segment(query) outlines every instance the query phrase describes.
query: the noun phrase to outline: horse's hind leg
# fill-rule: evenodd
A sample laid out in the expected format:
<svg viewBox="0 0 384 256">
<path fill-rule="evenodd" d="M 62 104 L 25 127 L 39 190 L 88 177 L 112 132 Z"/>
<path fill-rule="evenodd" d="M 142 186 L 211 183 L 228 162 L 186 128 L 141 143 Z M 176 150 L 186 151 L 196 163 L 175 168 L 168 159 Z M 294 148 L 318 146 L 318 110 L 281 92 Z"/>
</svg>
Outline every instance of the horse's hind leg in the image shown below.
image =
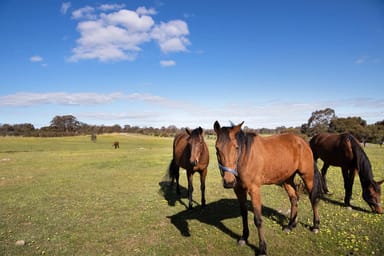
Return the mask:
<svg viewBox="0 0 384 256">
<path fill-rule="evenodd" d="M 325 194 L 329 194 L 329 192 L 327 184 L 326 177 L 327 171 L 330 165 L 328 163 L 324 162 L 321 171 L 323 182 L 324 188 L 324 192 Z"/>
<path fill-rule="evenodd" d="M 173 159 L 170 164 L 169 171 L 171 178 L 171 187 L 173 186 L 175 179 L 176 181 L 176 192 L 179 196 L 181 194 L 180 190 L 179 181 L 179 171 L 180 167 L 176 164 L 175 160 Z"/>
<path fill-rule="evenodd" d="M 307 174 L 309 175 L 301 175 L 302 178 L 306 186 L 307 190 L 309 193 L 309 198 L 312 206 L 313 214 L 313 227 L 310 229 L 315 233 L 319 232 L 320 219 L 318 209 L 318 204 L 320 200 L 320 198 L 323 193 L 324 189 L 322 181 L 322 177 L 320 173 L 317 169 L 317 167 L 315 164 L 315 169 L 313 175 Z"/>
<path fill-rule="evenodd" d="M 205 169 L 201 172 L 200 173 L 200 182 L 201 186 L 200 184 L 201 194 L 201 203 L 202 207 L 205 207 L 206 206 L 205 191 L 205 181 L 207 173 L 207 169 Z"/>
<path fill-rule="evenodd" d="M 286 190 L 290 200 L 291 206 L 290 216 L 290 220 L 287 227 L 284 228 L 284 231 L 288 232 L 292 230 L 297 224 L 297 213 L 298 203 L 299 197 L 296 190 L 296 187 L 293 180 L 294 178 L 295 177 L 291 177 L 284 185 L 285 190 Z"/>
</svg>

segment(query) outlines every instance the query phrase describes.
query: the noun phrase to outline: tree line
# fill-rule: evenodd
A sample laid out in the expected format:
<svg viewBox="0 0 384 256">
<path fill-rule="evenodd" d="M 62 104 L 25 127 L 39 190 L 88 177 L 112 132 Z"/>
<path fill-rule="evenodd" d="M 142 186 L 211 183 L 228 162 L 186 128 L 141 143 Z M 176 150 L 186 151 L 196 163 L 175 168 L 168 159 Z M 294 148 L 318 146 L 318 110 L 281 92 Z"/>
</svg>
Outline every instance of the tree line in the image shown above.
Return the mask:
<svg viewBox="0 0 384 256">
<path fill-rule="evenodd" d="M 32 124 L 28 123 L 20 124 L 0 124 L 0 136 L 25 136 L 48 137 L 70 136 L 115 133 L 135 133 L 154 136 L 159 136 L 166 137 L 173 136 L 177 133 L 182 132 L 185 128 L 179 128 L 174 125 L 158 128 L 133 126 L 127 125 L 121 126 L 117 124 L 112 126 L 100 125 L 91 125 L 81 122 L 73 115 L 64 115 L 62 116 L 55 116 L 51 121 L 49 126 L 39 128 L 35 128 Z M 367 122 L 360 117 L 337 117 L 334 110 L 330 108 L 321 110 L 317 110 L 312 113 L 307 122 L 298 127 L 277 127 L 273 129 L 265 128 L 256 128 L 244 127 L 245 130 L 252 131 L 262 134 L 276 134 L 284 132 L 292 132 L 308 138 L 318 133 L 323 132 L 341 133 L 346 132 L 352 133 L 356 137 L 362 142 L 381 143 L 384 141 L 384 120 L 368 125 Z M 215 134 L 213 129 L 206 129 L 205 134 L 210 136 Z"/>
</svg>

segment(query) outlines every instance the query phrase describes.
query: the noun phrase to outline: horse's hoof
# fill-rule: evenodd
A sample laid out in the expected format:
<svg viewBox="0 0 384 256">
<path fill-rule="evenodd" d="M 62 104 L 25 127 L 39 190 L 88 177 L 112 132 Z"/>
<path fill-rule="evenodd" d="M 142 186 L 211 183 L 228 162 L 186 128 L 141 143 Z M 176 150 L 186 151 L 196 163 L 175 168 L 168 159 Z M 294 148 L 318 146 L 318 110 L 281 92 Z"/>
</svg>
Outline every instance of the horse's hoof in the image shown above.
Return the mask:
<svg viewBox="0 0 384 256">
<path fill-rule="evenodd" d="M 246 244 L 246 240 L 243 239 L 239 239 L 238 244 L 238 246 L 244 246 Z"/>
<path fill-rule="evenodd" d="M 352 207 L 350 206 L 346 206 L 346 209 L 350 211 L 352 210 Z"/>
<path fill-rule="evenodd" d="M 292 228 L 288 227 L 286 227 L 282 230 L 286 233 L 290 233 L 292 230 Z"/>
<path fill-rule="evenodd" d="M 315 234 L 317 234 L 319 232 L 319 228 L 312 228 L 311 231 Z"/>
</svg>

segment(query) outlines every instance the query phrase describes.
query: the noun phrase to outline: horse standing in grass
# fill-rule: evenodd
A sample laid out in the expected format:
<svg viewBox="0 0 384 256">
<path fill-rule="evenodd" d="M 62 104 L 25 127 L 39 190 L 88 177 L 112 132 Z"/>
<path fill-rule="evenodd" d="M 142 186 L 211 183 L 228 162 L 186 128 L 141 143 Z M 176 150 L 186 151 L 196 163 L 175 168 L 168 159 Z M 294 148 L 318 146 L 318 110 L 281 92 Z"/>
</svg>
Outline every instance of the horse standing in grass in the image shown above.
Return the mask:
<svg viewBox="0 0 384 256">
<path fill-rule="evenodd" d="M 203 130 L 200 126 L 192 131 L 186 129 L 186 133 L 179 134 L 175 136 L 173 144 L 173 158 L 169 167 L 169 174 L 172 179 L 172 186 L 176 178 L 176 190 L 178 195 L 180 195 L 179 178 L 179 167 L 186 169 L 186 171 L 188 182 L 188 189 L 189 209 L 192 209 L 193 178 L 194 172 L 199 172 L 200 176 L 201 202 L 202 207 L 205 207 L 206 203 L 205 196 L 205 181 L 207 173 L 207 169 L 209 162 L 209 153 L 208 148 L 204 140 Z"/>
<path fill-rule="evenodd" d="M 111 145 L 116 149 L 119 148 L 119 143 L 120 142 L 116 141 Z"/>
<path fill-rule="evenodd" d="M 381 191 L 380 186 L 384 181 L 374 182 L 371 164 L 366 154 L 355 137 L 348 133 L 341 134 L 321 133 L 312 138 L 310 141 L 310 145 L 316 162 L 319 157 L 324 163 L 321 171 L 326 191 L 328 192 L 326 181 L 326 176 L 329 165 L 341 167 L 344 181 L 345 196 L 344 201 L 345 205 L 349 207 L 352 194 L 352 189 L 356 172 L 358 173 L 360 180 L 363 193 L 362 195 L 364 200 L 368 203 L 373 212 L 379 213 L 383 213 L 381 205 Z"/>
<path fill-rule="evenodd" d="M 241 245 L 245 244 L 249 235 L 246 200 L 247 200 L 247 193 L 250 195 L 254 214 L 254 222 L 258 230 L 259 244 L 258 254 L 262 255 L 266 255 L 266 244 L 263 231 L 262 218 L 262 207 L 260 190 L 262 185 L 267 184 L 276 184 L 283 185 L 290 199 L 291 205 L 290 219 L 288 225 L 284 230 L 289 231 L 296 227 L 297 221 L 298 193 L 294 181 L 295 174 L 299 174 L 303 180 L 308 191 L 313 211 L 313 224 L 312 231 L 318 232 L 320 223 L 318 211 L 318 204 L 322 191 L 321 175 L 314 162 L 311 150 L 308 144 L 301 138 L 293 134 L 284 134 L 267 137 L 261 137 L 254 133 L 246 133 L 241 130 L 242 123 L 238 125 L 230 127 L 221 127 L 217 120 L 214 124 L 214 129 L 217 135 L 216 144 L 215 143 L 218 164 L 223 180 L 223 184 L 225 188 L 233 188 L 240 204 L 240 208 L 243 226 L 243 232 L 238 242 Z"/>
</svg>

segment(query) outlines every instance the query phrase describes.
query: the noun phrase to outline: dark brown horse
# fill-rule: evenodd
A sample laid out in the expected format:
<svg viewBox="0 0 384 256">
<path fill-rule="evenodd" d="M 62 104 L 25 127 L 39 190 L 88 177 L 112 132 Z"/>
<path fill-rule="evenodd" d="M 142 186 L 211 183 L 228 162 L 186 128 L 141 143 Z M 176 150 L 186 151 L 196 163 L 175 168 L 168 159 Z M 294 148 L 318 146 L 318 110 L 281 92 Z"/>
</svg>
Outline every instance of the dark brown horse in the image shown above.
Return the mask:
<svg viewBox="0 0 384 256">
<path fill-rule="evenodd" d="M 246 200 L 247 198 L 247 192 L 250 195 L 254 213 L 254 222 L 258 230 L 259 244 L 259 254 L 266 254 L 266 244 L 263 232 L 262 219 L 262 206 L 260 190 L 262 185 L 267 184 L 282 184 L 288 194 L 291 204 L 291 213 L 289 222 L 285 230 L 289 231 L 297 225 L 297 218 L 298 194 L 294 181 L 295 174 L 299 174 L 303 180 L 308 191 L 313 211 L 313 224 L 312 231 L 318 232 L 320 223 L 317 204 L 322 193 L 321 176 L 315 165 L 310 147 L 307 142 L 295 135 L 291 134 L 284 134 L 267 137 L 261 137 L 254 133 L 246 133 L 241 130 L 242 123 L 238 125 L 230 127 L 221 127 L 217 120 L 214 125 L 214 129 L 217 135 L 216 146 L 216 151 L 219 167 L 225 188 L 233 188 L 239 201 L 242 218 L 243 228 L 243 233 L 238 242 L 241 245 L 245 244 L 249 235 Z"/>
<path fill-rule="evenodd" d="M 200 176 L 201 202 L 202 207 L 205 207 L 206 203 L 205 196 L 205 181 L 207 173 L 207 169 L 209 162 L 209 153 L 208 148 L 204 140 L 203 129 L 200 127 L 190 131 L 186 128 L 186 133 L 179 134 L 175 136 L 173 144 L 173 158 L 169 167 L 169 174 L 172 179 L 171 185 L 176 178 L 176 188 L 177 194 L 180 194 L 179 179 L 179 167 L 186 169 L 186 171 L 188 182 L 188 189 L 189 209 L 192 209 L 193 178 L 194 172 L 199 172 Z"/>
<path fill-rule="evenodd" d="M 341 167 L 344 181 L 345 195 L 344 201 L 345 205 L 349 207 L 352 194 L 352 189 L 356 172 L 358 173 L 360 180 L 363 193 L 363 198 L 374 212 L 379 213 L 383 212 L 381 205 L 381 195 L 380 186 L 384 180 L 378 182 L 374 181 L 371 164 L 366 154 L 355 137 L 348 133 L 340 134 L 321 133 L 313 137 L 310 141 L 310 145 L 312 149 L 315 161 L 319 158 L 323 160 L 324 163 L 321 172 L 323 177 L 326 193 L 328 190 L 326 183 L 326 176 L 329 165 Z"/>
<path fill-rule="evenodd" d="M 119 141 L 115 141 L 112 145 L 115 149 L 119 148 Z"/>
</svg>

